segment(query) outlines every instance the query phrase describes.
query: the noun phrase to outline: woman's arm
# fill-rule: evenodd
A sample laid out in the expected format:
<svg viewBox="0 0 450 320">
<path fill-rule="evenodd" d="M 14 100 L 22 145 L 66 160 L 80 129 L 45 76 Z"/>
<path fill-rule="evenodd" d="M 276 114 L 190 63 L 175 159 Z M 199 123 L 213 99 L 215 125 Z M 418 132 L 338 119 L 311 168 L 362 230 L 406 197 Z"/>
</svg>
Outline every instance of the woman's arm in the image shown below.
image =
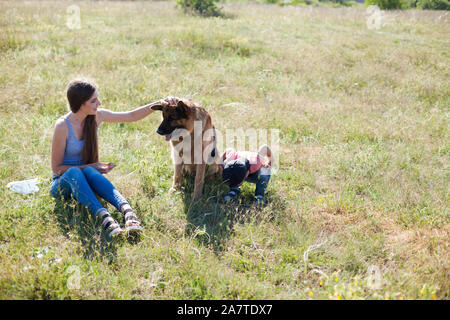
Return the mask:
<svg viewBox="0 0 450 320">
<path fill-rule="evenodd" d="M 54 173 L 59 175 L 65 172 L 68 168 L 62 165 L 64 156 L 64 152 L 67 138 L 68 134 L 68 130 L 64 123 L 64 120 L 61 119 L 56 122 L 54 130 L 52 142 L 51 163 L 51 168 Z"/>
<path fill-rule="evenodd" d="M 105 122 L 132 122 L 140 120 L 144 118 L 155 111 L 150 108 L 155 105 L 176 105 L 180 99 L 176 97 L 171 97 L 169 96 L 163 100 L 159 100 L 144 106 L 139 107 L 131 111 L 125 112 L 115 112 L 105 109 L 99 109 L 97 115 L 97 123 L 99 124 L 104 121 Z"/>
<path fill-rule="evenodd" d="M 99 109 L 97 113 L 97 121 L 99 125 L 102 122 L 132 122 L 140 120 L 144 118 L 155 111 L 150 108 L 155 105 L 170 105 L 166 100 L 159 100 L 144 106 L 139 107 L 131 111 L 125 112 L 116 112 L 105 109 Z"/>
<path fill-rule="evenodd" d="M 105 109 L 98 109 L 97 114 L 97 123 L 99 124 L 102 122 L 132 122 L 140 120 L 155 111 L 151 109 L 150 105 L 146 105 L 127 112 L 116 112 Z"/>
</svg>

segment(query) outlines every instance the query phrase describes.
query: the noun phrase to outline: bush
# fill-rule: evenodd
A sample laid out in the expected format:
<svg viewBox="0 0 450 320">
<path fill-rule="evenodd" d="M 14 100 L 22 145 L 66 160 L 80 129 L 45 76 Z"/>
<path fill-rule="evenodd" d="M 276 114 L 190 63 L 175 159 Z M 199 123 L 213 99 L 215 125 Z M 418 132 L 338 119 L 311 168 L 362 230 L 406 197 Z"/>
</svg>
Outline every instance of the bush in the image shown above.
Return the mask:
<svg viewBox="0 0 450 320">
<path fill-rule="evenodd" d="M 418 6 L 419 0 L 407 0 L 406 5 L 407 8 L 417 8 Z"/>
<path fill-rule="evenodd" d="M 418 1 L 417 2 L 417 7 L 428 10 L 450 10 L 450 2 L 447 0 L 420 0 Z"/>
<path fill-rule="evenodd" d="M 405 4 L 403 0 L 367 0 L 366 3 L 368 5 L 376 5 L 381 9 L 385 10 L 394 9 L 401 9 L 405 8 Z"/>
<path fill-rule="evenodd" d="M 221 10 L 214 4 L 220 0 L 177 0 L 176 3 L 180 7 L 186 12 L 198 14 L 202 16 L 222 16 Z"/>
</svg>

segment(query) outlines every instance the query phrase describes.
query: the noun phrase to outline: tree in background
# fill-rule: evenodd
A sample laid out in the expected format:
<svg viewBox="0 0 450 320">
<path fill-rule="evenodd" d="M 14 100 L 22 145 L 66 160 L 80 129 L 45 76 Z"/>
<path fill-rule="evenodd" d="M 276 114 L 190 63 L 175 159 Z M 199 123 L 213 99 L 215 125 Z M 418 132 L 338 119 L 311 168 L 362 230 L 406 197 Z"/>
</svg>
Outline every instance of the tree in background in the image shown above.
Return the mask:
<svg viewBox="0 0 450 320">
<path fill-rule="evenodd" d="M 377 5 L 381 9 L 397 9 L 418 8 L 428 10 L 450 10 L 450 4 L 449 0 L 406 0 L 407 2 L 404 0 L 366 0 L 366 5 Z"/>
<path fill-rule="evenodd" d="M 177 6 L 181 7 L 185 12 L 189 13 L 198 14 L 202 16 L 221 16 L 223 15 L 220 8 L 217 7 L 215 3 L 220 0 L 176 0 Z"/>
<path fill-rule="evenodd" d="M 419 0 L 416 2 L 416 6 L 422 9 L 431 10 L 450 10 L 450 4 L 449 0 Z"/>
</svg>

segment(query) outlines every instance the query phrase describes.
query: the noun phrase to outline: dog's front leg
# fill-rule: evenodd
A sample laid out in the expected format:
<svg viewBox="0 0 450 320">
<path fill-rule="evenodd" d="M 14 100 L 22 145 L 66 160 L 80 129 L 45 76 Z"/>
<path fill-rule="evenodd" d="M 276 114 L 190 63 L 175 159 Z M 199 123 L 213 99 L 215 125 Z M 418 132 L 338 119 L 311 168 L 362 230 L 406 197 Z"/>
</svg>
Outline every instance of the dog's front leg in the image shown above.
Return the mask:
<svg viewBox="0 0 450 320">
<path fill-rule="evenodd" d="M 221 175 L 221 166 L 217 164 L 210 164 L 208 168 L 206 177 L 207 179 L 212 178 L 217 174 L 220 173 Z"/>
<path fill-rule="evenodd" d="M 196 170 L 194 186 L 194 196 L 193 194 L 194 199 L 198 199 L 201 197 L 203 189 L 206 164 L 199 164 L 197 165 L 196 166 Z"/>
<path fill-rule="evenodd" d="M 172 186 L 169 191 L 171 193 L 172 193 L 178 190 L 180 187 L 182 175 L 182 164 L 174 164 L 174 169 L 173 182 Z"/>
</svg>

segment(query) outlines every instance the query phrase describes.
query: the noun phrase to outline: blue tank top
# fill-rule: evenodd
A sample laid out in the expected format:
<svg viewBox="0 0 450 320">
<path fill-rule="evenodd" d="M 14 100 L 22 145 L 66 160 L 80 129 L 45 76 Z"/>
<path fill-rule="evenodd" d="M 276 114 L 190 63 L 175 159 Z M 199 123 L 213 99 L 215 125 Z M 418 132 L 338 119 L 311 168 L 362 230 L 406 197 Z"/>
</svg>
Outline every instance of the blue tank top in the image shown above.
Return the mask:
<svg viewBox="0 0 450 320">
<path fill-rule="evenodd" d="M 77 140 L 74 133 L 68 117 L 63 117 L 66 122 L 68 127 L 68 138 L 66 144 L 63 161 L 63 165 L 84 165 L 85 163 L 82 158 L 82 152 L 84 144 L 84 140 Z"/>
</svg>

